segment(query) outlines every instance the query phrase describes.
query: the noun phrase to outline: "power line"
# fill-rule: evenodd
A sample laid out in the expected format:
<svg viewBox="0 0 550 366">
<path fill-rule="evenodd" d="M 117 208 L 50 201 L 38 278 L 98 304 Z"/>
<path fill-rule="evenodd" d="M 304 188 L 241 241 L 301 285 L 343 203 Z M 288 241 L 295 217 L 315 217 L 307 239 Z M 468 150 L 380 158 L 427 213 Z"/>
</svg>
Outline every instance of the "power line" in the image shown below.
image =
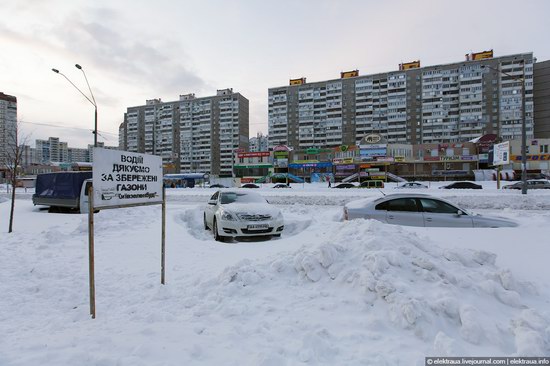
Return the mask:
<svg viewBox="0 0 550 366">
<path fill-rule="evenodd" d="M 32 122 L 24 121 L 20 120 L 19 122 L 22 123 L 36 125 L 52 127 L 68 129 L 72 129 L 79 130 L 88 131 L 93 133 L 93 131 L 94 130 L 85 128 L 79 127 L 74 127 L 62 125 L 49 124 L 43 123 Z M 105 131 L 99 131 L 98 129 L 98 134 L 106 134 L 118 137 L 118 135 L 116 134 Z"/>
</svg>

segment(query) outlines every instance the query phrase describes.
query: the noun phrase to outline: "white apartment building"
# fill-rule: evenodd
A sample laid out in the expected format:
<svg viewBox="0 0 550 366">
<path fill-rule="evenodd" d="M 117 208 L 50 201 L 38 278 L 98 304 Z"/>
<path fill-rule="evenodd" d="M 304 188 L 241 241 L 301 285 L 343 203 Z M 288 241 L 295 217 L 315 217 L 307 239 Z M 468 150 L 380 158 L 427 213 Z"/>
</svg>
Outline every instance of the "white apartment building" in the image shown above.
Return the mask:
<svg viewBox="0 0 550 366">
<path fill-rule="evenodd" d="M 0 169 L 4 171 L 8 163 L 8 156 L 14 148 L 16 134 L 17 132 L 17 101 L 16 97 L 9 95 L 0 92 Z"/>
<path fill-rule="evenodd" d="M 390 143 L 443 143 L 467 141 L 485 134 L 494 133 L 507 140 L 521 137 L 522 109 L 522 97 L 525 101 L 525 114 L 527 137 L 533 137 L 533 53 L 525 53 L 507 56 L 478 59 L 471 57 L 464 61 L 451 64 L 421 67 L 418 60 L 415 67 L 385 73 L 360 76 L 357 70 L 341 73 L 341 79 L 307 83 L 305 78 L 292 79 L 289 86 L 270 88 L 268 92 L 269 113 L 268 117 L 270 146 L 285 145 L 300 149 L 311 147 L 331 147 L 356 144 L 365 136 L 372 133 L 380 134 Z"/>
<path fill-rule="evenodd" d="M 164 164 L 182 172 L 206 172 L 220 176 L 232 176 L 233 152 L 240 148 L 248 149 L 248 133 L 249 123 L 248 100 L 238 93 L 234 93 L 232 89 L 217 90 L 216 96 L 204 97 L 197 97 L 193 94 L 180 95 L 179 100 L 174 102 L 163 102 L 159 99 L 148 100 L 145 106 L 129 107 L 120 133 L 125 135 L 118 144 L 126 146 L 128 151 L 141 152 L 162 156 Z"/>
</svg>

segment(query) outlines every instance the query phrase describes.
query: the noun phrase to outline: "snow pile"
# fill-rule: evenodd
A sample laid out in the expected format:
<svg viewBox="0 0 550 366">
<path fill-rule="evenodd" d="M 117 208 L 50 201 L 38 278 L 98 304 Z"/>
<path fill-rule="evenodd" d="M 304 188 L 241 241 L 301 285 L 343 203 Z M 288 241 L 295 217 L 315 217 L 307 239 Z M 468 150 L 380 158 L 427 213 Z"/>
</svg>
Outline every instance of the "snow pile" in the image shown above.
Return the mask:
<svg viewBox="0 0 550 366">
<path fill-rule="evenodd" d="M 320 320 L 320 327 L 303 341 L 300 350 L 296 350 L 300 361 L 322 364 L 337 360 L 338 353 L 343 352 L 350 333 L 369 337 L 371 342 L 387 350 L 388 346 L 382 346 L 384 339 L 395 332 L 405 332 L 407 341 L 400 340 L 401 344 L 418 342 L 424 354 L 455 356 L 496 354 L 517 355 L 544 355 L 550 353 L 550 314 L 541 312 L 532 307 L 530 303 L 537 303 L 537 289 L 533 284 L 519 280 L 509 271 L 495 266 L 496 255 L 488 252 L 462 249 L 443 249 L 409 232 L 375 222 L 358 221 L 344 223 L 316 246 L 310 245 L 266 263 L 255 263 L 245 260 L 227 269 L 217 278 L 197 283 L 196 290 L 189 305 L 198 317 L 214 311 L 226 318 L 235 317 L 245 319 L 255 315 L 275 321 L 274 327 L 295 327 L 296 318 L 288 313 L 291 308 L 294 313 L 308 307 L 309 316 Z M 344 330 L 323 323 L 322 319 L 345 316 L 346 311 L 355 316 L 354 322 Z M 377 357 L 379 351 L 376 346 L 362 351 L 361 356 Z M 411 351 L 397 348 L 400 362 L 404 362 L 403 354 Z M 391 356 L 386 355 L 383 360 L 391 360 Z"/>
</svg>

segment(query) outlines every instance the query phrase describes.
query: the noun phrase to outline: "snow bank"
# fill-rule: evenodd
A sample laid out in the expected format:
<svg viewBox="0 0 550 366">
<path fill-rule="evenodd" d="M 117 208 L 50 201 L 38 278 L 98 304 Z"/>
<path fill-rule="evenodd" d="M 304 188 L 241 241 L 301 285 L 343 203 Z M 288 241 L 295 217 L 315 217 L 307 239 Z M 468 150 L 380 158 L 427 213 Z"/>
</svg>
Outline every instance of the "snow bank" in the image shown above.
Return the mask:
<svg viewBox="0 0 550 366">
<path fill-rule="evenodd" d="M 302 341 L 294 356 L 298 360 L 315 364 L 348 364 L 338 357 L 349 351 L 349 337 L 369 336 L 371 345 L 360 352 L 361 357 L 391 361 L 391 352 L 399 350 L 397 345 L 389 346 L 383 342 L 386 337 L 404 331 L 407 335 L 401 341 L 409 346 L 418 341 L 423 354 L 454 356 L 498 354 L 515 355 L 544 355 L 550 352 L 550 315 L 532 307 L 538 300 L 536 285 L 516 279 L 511 272 L 495 266 L 496 255 L 487 252 L 463 249 L 441 249 L 434 243 L 403 230 L 378 223 L 359 220 L 345 223 L 332 231 L 331 235 L 314 246 L 309 245 L 264 263 L 256 263 L 246 260 L 227 268 L 217 278 L 198 283 L 193 296 L 195 300 L 191 306 L 202 317 L 206 308 L 239 322 L 258 316 L 278 328 L 300 327 L 299 320 L 287 313 L 291 310 L 308 308 L 309 316 L 316 319 L 317 325 Z M 341 318 L 344 311 L 355 318 L 346 329 L 336 329 L 323 320 L 334 317 Z M 402 349 L 397 364 L 412 364 L 403 354 L 411 351 Z M 354 362 L 361 363 L 358 357 Z"/>
</svg>

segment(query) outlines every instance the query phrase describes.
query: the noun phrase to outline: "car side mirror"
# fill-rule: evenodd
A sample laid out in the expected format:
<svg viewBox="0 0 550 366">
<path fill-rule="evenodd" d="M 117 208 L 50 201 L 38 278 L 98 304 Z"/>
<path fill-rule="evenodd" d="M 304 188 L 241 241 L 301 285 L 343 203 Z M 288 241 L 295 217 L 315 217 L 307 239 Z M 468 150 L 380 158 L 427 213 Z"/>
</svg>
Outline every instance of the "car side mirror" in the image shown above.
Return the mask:
<svg viewBox="0 0 550 366">
<path fill-rule="evenodd" d="M 216 200 L 212 200 L 207 203 L 210 205 L 216 205 L 217 201 Z"/>
<path fill-rule="evenodd" d="M 456 217 L 461 217 L 464 213 L 463 211 L 459 210 L 458 210 L 456 214 Z"/>
</svg>

